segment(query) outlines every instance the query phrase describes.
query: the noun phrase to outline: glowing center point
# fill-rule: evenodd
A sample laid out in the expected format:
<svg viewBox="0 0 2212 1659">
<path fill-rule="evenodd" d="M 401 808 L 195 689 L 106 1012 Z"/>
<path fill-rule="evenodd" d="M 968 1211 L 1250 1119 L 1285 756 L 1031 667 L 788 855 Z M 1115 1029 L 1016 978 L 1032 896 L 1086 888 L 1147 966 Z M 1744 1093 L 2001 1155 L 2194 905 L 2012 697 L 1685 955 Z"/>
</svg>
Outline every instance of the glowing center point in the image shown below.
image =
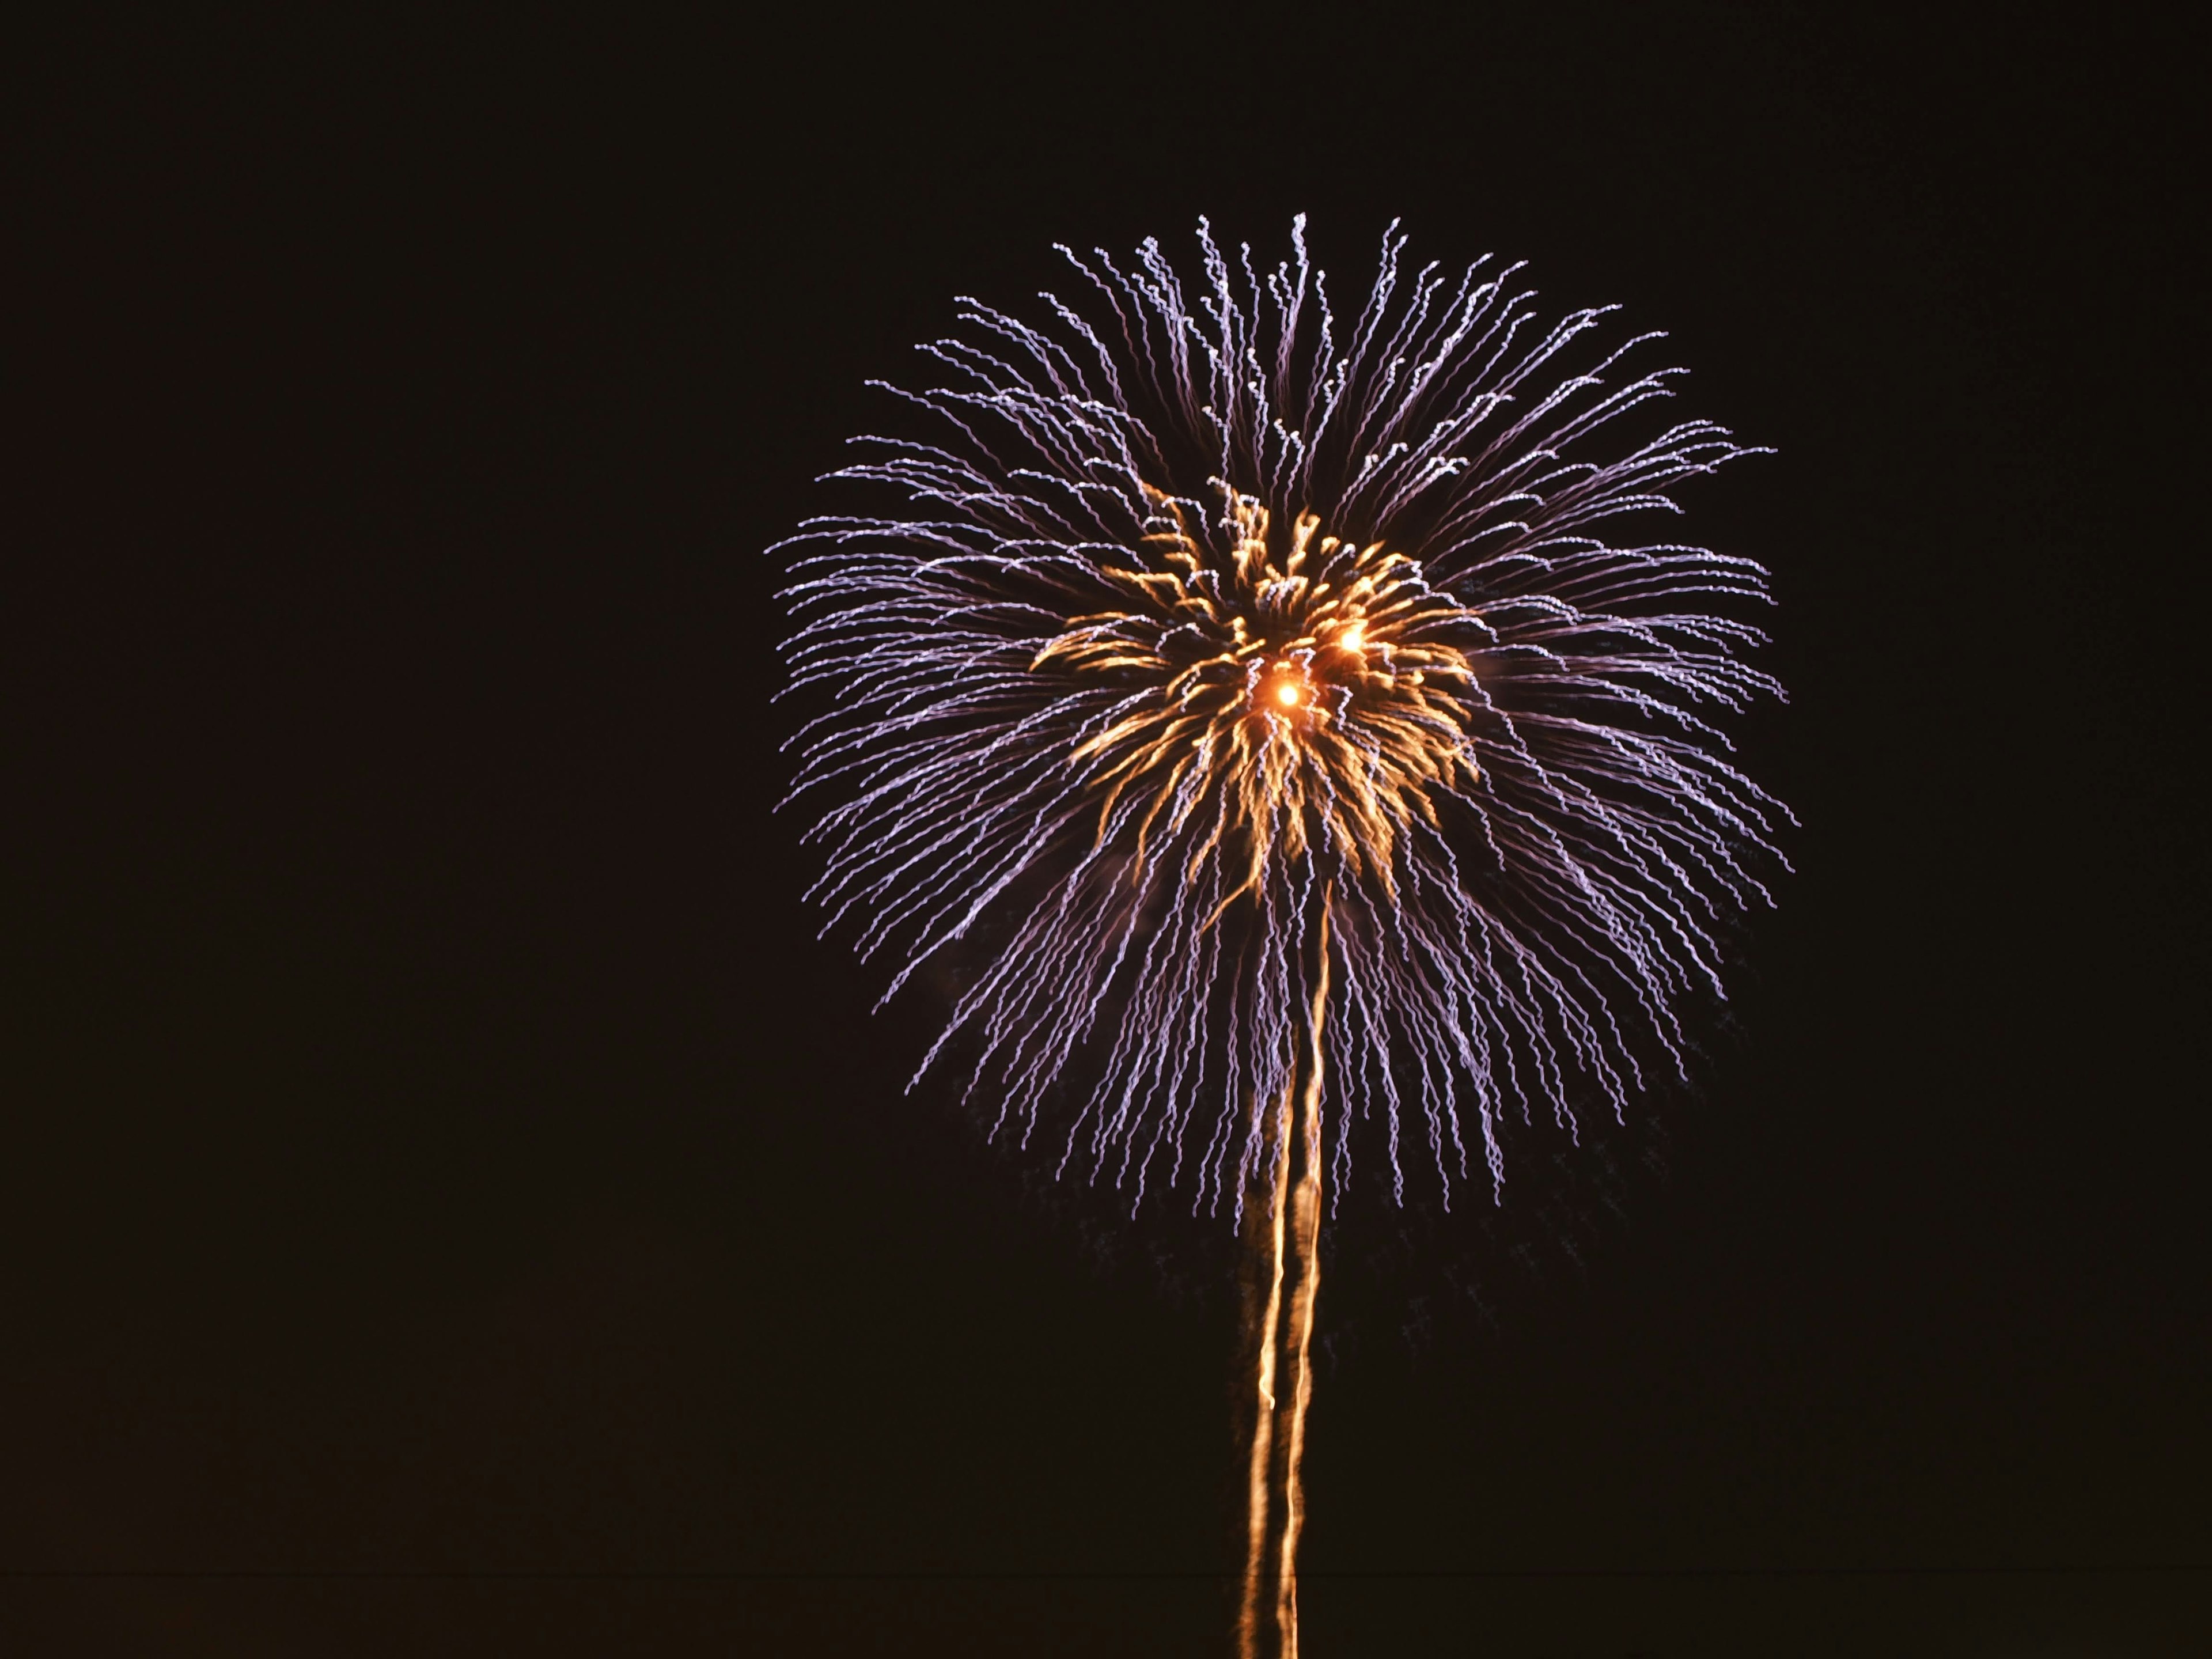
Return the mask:
<svg viewBox="0 0 2212 1659">
<path fill-rule="evenodd" d="M 1278 686 L 1276 696 L 1278 702 L 1286 706 L 1295 706 L 1299 701 L 1300 694 L 1297 685 L 1286 683 Z"/>
</svg>

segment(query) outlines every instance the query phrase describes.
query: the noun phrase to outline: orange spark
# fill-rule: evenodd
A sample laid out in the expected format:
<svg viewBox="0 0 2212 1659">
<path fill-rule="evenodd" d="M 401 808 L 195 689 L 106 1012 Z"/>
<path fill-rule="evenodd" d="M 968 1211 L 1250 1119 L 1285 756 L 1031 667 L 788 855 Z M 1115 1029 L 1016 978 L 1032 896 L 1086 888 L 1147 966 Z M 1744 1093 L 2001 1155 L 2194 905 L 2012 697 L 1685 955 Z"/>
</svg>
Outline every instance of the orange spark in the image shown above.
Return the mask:
<svg viewBox="0 0 2212 1659">
<path fill-rule="evenodd" d="M 1267 508 L 1224 484 L 1219 546 L 1193 532 L 1188 503 L 1147 486 L 1155 527 L 1143 538 L 1164 568 L 1103 572 L 1122 595 L 1117 608 L 1077 617 L 1036 654 L 1032 665 L 1155 688 L 1073 747 L 1071 762 L 1091 769 L 1102 836 L 1123 796 L 1134 790 L 1154 803 L 1142 821 L 1137 878 L 1148 842 L 1217 811 L 1247 863 L 1239 892 L 1261 885 L 1277 857 L 1300 859 L 1317 837 L 1351 866 L 1389 882 L 1397 839 L 1416 820 L 1435 823 L 1431 789 L 1471 782 L 1476 769 L 1468 735 L 1476 704 L 1474 667 L 1453 637 L 1471 613 L 1426 582 L 1407 555 L 1318 533 L 1317 514 L 1297 514 L 1286 547 L 1275 541 Z M 1194 884 L 1233 844 L 1220 834 L 1206 839 L 1184 873 Z M 1263 700 L 1282 713 L 1258 720 Z"/>
</svg>

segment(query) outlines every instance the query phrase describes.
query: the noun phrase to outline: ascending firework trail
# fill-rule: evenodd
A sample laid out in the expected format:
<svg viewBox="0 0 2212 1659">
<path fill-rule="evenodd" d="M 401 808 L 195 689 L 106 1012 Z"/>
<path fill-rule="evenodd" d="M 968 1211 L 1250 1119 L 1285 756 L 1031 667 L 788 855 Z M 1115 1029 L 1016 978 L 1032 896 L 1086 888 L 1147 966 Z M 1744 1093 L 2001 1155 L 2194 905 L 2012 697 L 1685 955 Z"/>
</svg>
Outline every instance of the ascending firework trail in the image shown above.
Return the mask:
<svg viewBox="0 0 2212 1659">
<path fill-rule="evenodd" d="M 886 994 L 971 932 L 973 975 L 923 1070 L 954 1045 L 1004 1129 L 1141 1200 L 1156 1185 L 1241 1220 L 1253 1250 L 1251 1498 L 1241 1649 L 1296 1654 L 1296 1552 L 1325 1175 L 1342 1192 L 1356 1125 L 1402 1197 L 1407 1133 L 1425 1144 L 1444 1194 L 1471 1176 L 1474 1135 L 1494 1193 L 1502 1182 L 1501 1124 L 1540 1104 L 1571 1130 L 1571 1097 L 1597 1098 L 1618 1116 L 1652 1064 L 1682 1073 L 1686 1000 L 1721 992 L 1717 927 L 1765 892 L 1778 805 L 1732 765 L 1716 720 L 1780 688 L 1742 659 L 1761 635 L 1735 613 L 1765 602 L 1765 572 L 1750 560 L 1620 532 L 1675 510 L 1673 487 L 1747 452 L 1713 423 L 1652 419 L 1676 372 L 1626 366 L 1649 334 L 1604 346 L 1602 310 L 1541 324 L 1514 267 L 1404 272 L 1394 226 L 1367 302 L 1341 325 L 1295 221 L 1290 259 L 1257 275 L 1248 248 L 1232 264 L 1202 223 L 1195 298 L 1153 241 L 1128 262 L 1066 252 L 1080 288 L 1027 322 L 967 300 L 924 390 L 886 387 L 908 419 L 831 477 L 890 492 L 899 505 L 881 515 L 815 518 L 792 540 L 792 684 L 825 708 L 793 739 L 827 866 L 812 896 L 897 967 Z"/>
</svg>

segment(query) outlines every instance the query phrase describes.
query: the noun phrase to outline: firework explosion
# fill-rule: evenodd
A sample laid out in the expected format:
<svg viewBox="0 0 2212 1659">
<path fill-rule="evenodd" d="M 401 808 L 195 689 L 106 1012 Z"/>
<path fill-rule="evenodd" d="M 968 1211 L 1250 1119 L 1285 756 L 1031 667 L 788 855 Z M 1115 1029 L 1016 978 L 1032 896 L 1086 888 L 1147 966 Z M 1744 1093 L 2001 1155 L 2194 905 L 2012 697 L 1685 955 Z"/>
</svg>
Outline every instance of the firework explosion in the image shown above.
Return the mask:
<svg viewBox="0 0 2212 1659">
<path fill-rule="evenodd" d="M 1295 1651 L 1294 1560 L 1323 1172 L 1340 1192 L 1355 1139 L 1376 1141 L 1402 1197 L 1407 1142 L 1419 1142 L 1447 1199 L 1480 1158 L 1494 1191 L 1504 1177 L 1501 1127 L 1540 1107 L 1571 1132 L 1577 1097 L 1620 1114 L 1652 1064 L 1682 1072 L 1686 1001 L 1721 992 L 1717 927 L 1757 901 L 1780 807 L 1732 765 L 1715 720 L 1780 688 L 1742 659 L 1761 635 L 1730 612 L 1765 601 L 1759 565 L 1685 544 L 1605 539 L 1606 521 L 1675 508 L 1668 490 L 1748 451 L 1710 422 L 1674 423 L 1620 456 L 1601 452 L 1607 428 L 1668 393 L 1674 373 L 1623 367 L 1650 334 L 1592 349 L 1605 310 L 1542 325 L 1511 268 L 1405 273 L 1394 225 L 1366 304 L 1341 328 L 1296 221 L 1290 260 L 1257 276 L 1248 248 L 1233 265 L 1201 222 L 1204 281 L 1194 299 L 1153 241 L 1130 264 L 1062 250 L 1084 288 L 1036 324 L 963 300 L 958 335 L 924 348 L 942 372 L 927 390 L 884 387 L 915 413 L 916 435 L 860 438 L 865 458 L 830 476 L 894 494 L 888 516 L 816 518 L 793 539 L 792 679 L 832 705 L 793 739 L 828 866 L 812 896 L 898 967 L 887 993 L 960 941 L 973 975 L 921 1070 L 955 1051 L 998 1122 L 1140 1200 L 1156 1185 L 1246 1218 L 1262 1261 L 1245 1646 L 1253 1649 L 1262 1579 L 1275 1584 L 1279 1649 Z"/>
</svg>

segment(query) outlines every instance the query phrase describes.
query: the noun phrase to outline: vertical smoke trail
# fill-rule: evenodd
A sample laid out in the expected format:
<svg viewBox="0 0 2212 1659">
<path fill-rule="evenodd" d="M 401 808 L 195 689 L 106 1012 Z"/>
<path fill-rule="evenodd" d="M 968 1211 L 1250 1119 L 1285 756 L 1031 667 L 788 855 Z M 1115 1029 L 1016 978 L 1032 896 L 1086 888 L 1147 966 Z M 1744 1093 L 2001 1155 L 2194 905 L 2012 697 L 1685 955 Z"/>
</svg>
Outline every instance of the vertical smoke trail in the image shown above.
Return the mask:
<svg viewBox="0 0 2212 1659">
<path fill-rule="evenodd" d="M 1323 1141 L 1322 1108 L 1325 1074 L 1324 1031 L 1328 1003 L 1331 890 L 1323 890 L 1317 933 L 1315 986 L 1308 1012 L 1304 1086 L 1295 1076 L 1279 1100 L 1269 1217 L 1269 1291 L 1256 1339 L 1255 1374 L 1257 1404 L 1248 1504 L 1249 1550 L 1239 1643 L 1243 1659 L 1257 1659 L 1262 1589 L 1272 1583 L 1277 1656 L 1294 1659 L 1297 1650 L 1296 1558 L 1304 1510 L 1301 1475 L 1306 1418 L 1313 1391 L 1310 1352 L 1318 1287 Z M 1286 1321 L 1283 1313 L 1286 1226 L 1296 1268 Z M 1269 1522 L 1279 1512 L 1280 1525 L 1271 1561 L 1267 1553 Z M 1292 1182 L 1293 1154 L 1300 1163 Z"/>
<path fill-rule="evenodd" d="M 1310 1348 L 1318 1288 L 1322 1158 L 1323 1031 L 1328 990 L 1329 894 L 1325 892 L 1319 928 L 1319 964 L 1310 1018 L 1310 1075 L 1303 1099 L 1302 1144 L 1305 1166 L 1293 1197 L 1293 1231 L 1300 1273 L 1289 1317 L 1295 1340 L 1295 1376 L 1285 1449 L 1284 1522 L 1278 1557 L 1278 1626 L 1282 1659 L 1297 1659 L 1296 1558 L 1304 1512 L 1301 1471 L 1306 1414 L 1313 1395 Z"/>
<path fill-rule="evenodd" d="M 1276 1400 L 1277 1352 L 1283 1282 L 1285 1231 L 1288 1206 L 1292 1084 L 1286 1084 L 1279 1102 L 1272 1192 L 1265 1212 L 1267 1221 L 1268 1290 L 1255 1336 L 1255 1407 L 1248 1498 L 1249 1553 L 1239 1626 L 1240 1659 L 1257 1659 L 1262 1587 L 1265 1581 L 1267 1524 L 1272 1510 L 1272 1475 Z"/>
</svg>

